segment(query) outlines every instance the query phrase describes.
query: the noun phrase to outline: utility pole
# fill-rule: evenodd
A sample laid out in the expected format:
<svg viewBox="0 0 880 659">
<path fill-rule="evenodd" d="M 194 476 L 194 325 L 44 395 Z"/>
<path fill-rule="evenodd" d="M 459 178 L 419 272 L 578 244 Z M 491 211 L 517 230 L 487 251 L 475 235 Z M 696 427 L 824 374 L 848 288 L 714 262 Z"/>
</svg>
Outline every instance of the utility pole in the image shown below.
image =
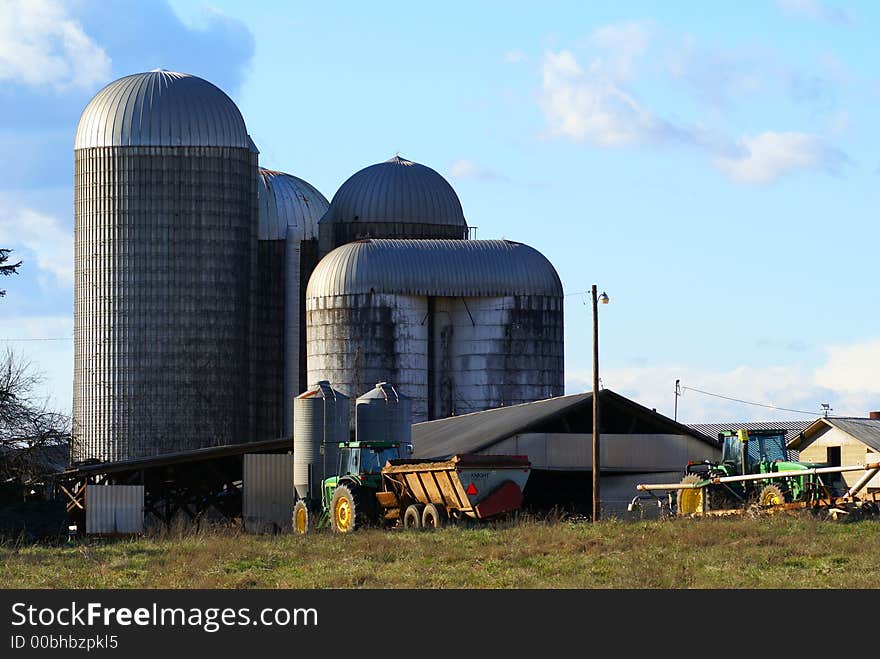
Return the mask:
<svg viewBox="0 0 880 659">
<path fill-rule="evenodd" d="M 593 419 L 592 446 L 592 522 L 597 522 L 600 517 L 600 494 L 599 489 L 600 466 L 599 447 L 600 443 L 599 432 L 599 375 L 598 352 L 598 324 L 597 301 L 597 287 L 594 283 L 592 287 L 593 335 Z"/>
<path fill-rule="evenodd" d="M 676 378 L 675 383 L 675 389 L 674 412 L 674 420 L 677 421 L 677 417 L 678 399 L 681 395 L 680 390 L 680 380 Z"/>
</svg>

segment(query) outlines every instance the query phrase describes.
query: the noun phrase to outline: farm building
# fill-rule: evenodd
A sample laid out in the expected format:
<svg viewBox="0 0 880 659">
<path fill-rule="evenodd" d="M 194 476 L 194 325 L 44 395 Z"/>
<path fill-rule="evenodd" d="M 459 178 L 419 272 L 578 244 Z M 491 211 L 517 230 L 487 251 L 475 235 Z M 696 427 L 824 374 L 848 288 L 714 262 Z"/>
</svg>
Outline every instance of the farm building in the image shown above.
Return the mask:
<svg viewBox="0 0 880 659">
<path fill-rule="evenodd" d="M 592 491 L 592 393 L 580 393 L 415 424 L 412 429 L 413 457 L 422 458 L 466 453 L 527 455 L 532 463 L 532 472 L 525 489 L 525 507 L 545 509 L 555 506 L 582 511 L 590 511 Z M 660 414 L 608 389 L 599 392 L 600 416 L 600 494 L 602 515 L 625 516 L 628 505 L 637 494 L 635 487 L 638 483 L 678 481 L 687 462 L 720 458 L 720 447 L 716 440 Z"/>
<path fill-rule="evenodd" d="M 822 417 L 817 419 L 789 442 L 788 448 L 798 450 L 802 461 L 821 463 L 826 463 L 831 466 L 850 465 L 862 465 L 873 462 L 880 462 L 880 412 L 871 412 L 869 418 L 857 418 L 853 417 L 837 418 Z M 862 492 L 869 495 L 873 492 L 880 492 L 880 475 L 876 475 Z M 862 472 L 849 472 L 842 474 L 850 487 L 862 476 Z"/>
</svg>

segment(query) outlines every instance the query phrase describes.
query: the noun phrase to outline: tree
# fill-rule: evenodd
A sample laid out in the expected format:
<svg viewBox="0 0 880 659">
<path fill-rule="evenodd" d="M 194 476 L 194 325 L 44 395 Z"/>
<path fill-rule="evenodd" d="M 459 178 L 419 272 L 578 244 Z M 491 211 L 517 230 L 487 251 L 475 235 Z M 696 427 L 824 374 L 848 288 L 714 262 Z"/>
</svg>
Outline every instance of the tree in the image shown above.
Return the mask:
<svg viewBox="0 0 880 659">
<path fill-rule="evenodd" d="M 0 248 L 0 275 L 5 276 L 16 274 L 18 269 L 21 265 L 21 260 L 16 263 L 7 264 L 12 250 Z M 0 290 L 0 297 L 5 296 L 6 291 L 1 289 Z"/>
<path fill-rule="evenodd" d="M 30 363 L 20 358 L 7 348 L 0 358 L 0 482 L 13 481 L 24 483 L 32 482 L 52 470 L 52 463 L 57 463 L 59 454 L 67 451 L 70 439 L 70 420 L 68 416 L 50 409 L 47 399 L 40 399 L 37 389 L 44 379 Z"/>
</svg>

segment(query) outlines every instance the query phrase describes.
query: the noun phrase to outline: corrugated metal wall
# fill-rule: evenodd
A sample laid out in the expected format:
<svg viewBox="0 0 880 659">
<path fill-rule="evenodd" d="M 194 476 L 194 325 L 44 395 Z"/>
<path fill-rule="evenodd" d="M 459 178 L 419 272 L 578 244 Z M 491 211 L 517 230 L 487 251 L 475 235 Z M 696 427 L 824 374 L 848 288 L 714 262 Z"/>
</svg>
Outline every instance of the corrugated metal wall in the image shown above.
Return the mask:
<svg viewBox="0 0 880 659">
<path fill-rule="evenodd" d="M 247 441 L 252 427 L 254 400 L 248 394 L 248 347 L 251 331 L 251 275 L 256 256 L 257 156 L 244 148 L 202 147 L 96 147 L 75 151 L 75 197 L 74 426 L 73 459 L 122 460 L 168 452 Z"/>
<path fill-rule="evenodd" d="M 242 516 L 245 530 L 254 533 L 289 531 L 295 498 L 293 480 L 294 463 L 292 454 L 245 454 L 243 466 L 243 491 Z"/>
<path fill-rule="evenodd" d="M 144 532 L 144 485 L 87 485 L 85 497 L 86 527 L 86 534 L 140 534 Z"/>
</svg>

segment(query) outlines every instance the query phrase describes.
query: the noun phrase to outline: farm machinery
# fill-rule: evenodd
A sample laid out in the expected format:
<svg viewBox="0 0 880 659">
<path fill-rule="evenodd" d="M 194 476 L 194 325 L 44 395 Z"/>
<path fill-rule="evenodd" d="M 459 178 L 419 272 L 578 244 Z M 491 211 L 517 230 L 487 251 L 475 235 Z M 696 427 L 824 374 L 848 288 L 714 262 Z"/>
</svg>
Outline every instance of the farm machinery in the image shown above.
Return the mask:
<svg viewBox="0 0 880 659">
<path fill-rule="evenodd" d="M 721 461 L 689 462 L 685 469 L 683 479 L 678 483 L 637 485 L 637 491 L 649 493 L 663 508 L 664 502 L 655 492 L 667 492 L 669 510 L 675 509 L 676 515 L 724 515 L 751 512 L 807 509 L 828 511 L 834 517 L 847 516 L 851 519 L 880 512 L 875 501 L 862 501 L 856 496 L 880 470 L 880 462 L 863 465 L 834 466 L 788 460 L 784 430 L 742 430 L 720 433 L 719 438 L 723 441 Z M 841 474 L 856 471 L 865 472 L 852 487 L 848 487 Z M 636 495 L 629 507 L 630 511 L 638 508 L 643 497 Z"/>
<path fill-rule="evenodd" d="M 292 520 L 294 532 L 305 534 L 312 528 L 328 528 L 341 533 L 351 532 L 363 526 L 380 525 L 388 528 L 398 525 L 408 528 L 436 528 L 448 523 L 466 519 L 485 520 L 516 510 L 521 506 L 523 489 L 530 473 L 530 463 L 525 456 L 463 454 L 438 458 L 414 459 L 400 457 L 400 442 L 340 442 L 337 474 L 322 481 L 320 505 L 301 498 L 295 503 Z"/>
</svg>

